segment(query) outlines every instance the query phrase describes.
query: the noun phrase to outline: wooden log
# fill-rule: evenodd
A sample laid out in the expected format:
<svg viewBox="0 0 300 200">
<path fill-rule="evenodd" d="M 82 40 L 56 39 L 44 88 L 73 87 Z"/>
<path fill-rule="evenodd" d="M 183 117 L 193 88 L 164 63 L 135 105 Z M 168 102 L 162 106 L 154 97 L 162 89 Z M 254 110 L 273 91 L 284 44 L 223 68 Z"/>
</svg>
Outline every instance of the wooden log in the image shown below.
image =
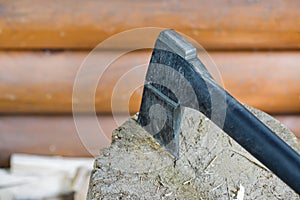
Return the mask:
<svg viewBox="0 0 300 200">
<path fill-rule="evenodd" d="M 9 162 L 9 156 L 13 153 L 24 153 L 42 155 L 56 155 L 72 157 L 90 157 L 90 154 L 82 142 L 76 130 L 73 117 L 71 115 L 51 116 L 43 116 L 39 115 L 37 116 L 0 116 L 0 167 L 8 166 Z M 110 138 L 112 131 L 120 125 L 115 122 L 111 116 L 99 116 L 98 119 L 104 133 Z M 99 148 L 109 144 L 101 141 L 95 141 L 100 144 Z M 93 122 L 89 121 L 89 116 L 83 116 L 87 121 L 87 127 Z M 125 116 L 117 116 L 124 121 L 128 118 Z"/>
<path fill-rule="evenodd" d="M 220 129 L 215 126 L 212 122 L 196 111 L 191 109 L 186 109 L 182 117 L 182 133 L 178 138 L 179 157 L 176 159 L 154 140 L 152 136 L 136 123 L 135 119 L 130 119 L 113 132 L 112 140 L 114 141 L 109 148 L 101 150 L 99 156 L 96 158 L 90 180 L 89 191 L 86 198 L 93 200 L 111 198 L 116 199 L 120 198 L 131 199 L 159 199 L 164 197 L 168 199 L 256 199 L 260 198 L 274 200 L 279 198 L 297 200 L 299 195 L 244 149 Z M 265 123 L 280 137 L 296 151 L 300 154 L 300 145 L 294 135 L 276 120 L 262 112 L 249 107 L 249 111 Z M 299 169 L 295 168 L 289 173 L 298 173 Z M 274 162 L 280 160 L 274 157 Z M 298 190 L 297 186 L 293 188 Z"/>
<path fill-rule="evenodd" d="M 285 52 L 281 53 L 253 52 L 255 53 L 238 52 L 231 54 L 228 52 L 223 53 L 210 54 L 215 61 L 219 69 L 224 81 L 224 87 L 235 97 L 242 102 L 251 106 L 270 113 L 295 113 L 300 111 L 300 72 L 299 63 L 294 63 L 293 59 L 297 52 L 290 52 L 291 54 Z"/>
<path fill-rule="evenodd" d="M 61 116 L 41 116 L 39 115 L 35 116 L 0 116 L 0 166 L 8 166 L 9 162 L 9 156 L 13 153 L 25 153 L 43 155 L 55 155 L 83 157 L 91 156 L 81 141 L 76 129 L 72 116 L 67 115 Z M 292 115 L 280 116 L 276 115 L 275 118 L 277 118 L 295 133 L 298 138 L 300 138 L 300 115 Z M 98 116 L 98 120 L 104 132 L 109 139 L 112 132 L 119 125 L 113 120 L 112 116 L 107 115 L 105 116 Z M 98 147 L 103 147 L 109 143 L 104 144 L 100 141 L 96 141 L 100 146 Z M 122 121 L 127 120 L 126 116 L 117 116 Z M 87 126 L 89 126 L 91 122 L 87 122 Z"/>
<path fill-rule="evenodd" d="M 88 53 L 84 51 L 72 52 L 48 52 L 35 51 L 31 52 L 5 52 L 0 52 L 0 113 L 71 113 L 72 109 L 72 90 L 76 74 L 81 64 Z M 217 65 L 224 82 L 224 87 L 235 97 L 244 103 L 265 111 L 272 113 L 295 113 L 300 112 L 300 76 L 300 57 L 298 51 L 266 52 L 234 52 L 222 52 L 214 51 L 209 53 Z M 111 107 L 112 93 L 119 79 L 125 74 L 125 84 L 117 84 L 119 93 L 115 96 L 113 105 L 116 112 L 122 113 L 127 112 L 128 106 L 131 113 L 136 113 L 139 109 L 142 89 L 137 89 L 130 98 L 129 106 L 127 101 L 131 93 L 130 88 L 134 86 L 138 83 L 142 84 L 151 53 L 148 51 L 136 51 L 121 57 L 112 63 L 101 78 L 96 93 L 95 104 L 97 112 L 102 113 L 111 113 Z M 109 56 L 119 54 L 115 51 L 96 52 L 96 56 Z M 137 71 L 131 69 L 144 63 L 144 69 Z M 102 65 L 98 61 L 96 64 L 102 68 L 107 67 Z M 82 107 L 83 112 L 88 111 L 88 107 Z M 84 102 L 88 100 L 83 99 Z"/>
<path fill-rule="evenodd" d="M 0 24 L 0 48 L 11 49 L 60 49 L 64 48 L 73 49 L 89 49 L 95 47 L 98 43 L 115 34 L 128 29 L 142 27 L 161 27 L 172 28 L 188 35 L 196 40 L 206 48 L 213 49 L 268 49 L 272 48 L 285 49 L 300 49 L 300 39 L 299 35 L 300 25 L 299 1 L 295 0 L 277 1 L 268 0 L 264 1 L 252 1 L 244 0 L 236 2 L 219 0 L 211 2 L 194 0 L 189 2 L 179 1 L 137 1 L 129 5 L 128 3 L 121 0 L 113 1 L 98 1 L 94 0 L 80 1 L 64 0 L 57 2 L 44 0 L 37 2 L 30 0 L 16 1 L 0 0 L 1 11 Z M 128 42 L 129 47 L 133 43 Z"/>
</svg>

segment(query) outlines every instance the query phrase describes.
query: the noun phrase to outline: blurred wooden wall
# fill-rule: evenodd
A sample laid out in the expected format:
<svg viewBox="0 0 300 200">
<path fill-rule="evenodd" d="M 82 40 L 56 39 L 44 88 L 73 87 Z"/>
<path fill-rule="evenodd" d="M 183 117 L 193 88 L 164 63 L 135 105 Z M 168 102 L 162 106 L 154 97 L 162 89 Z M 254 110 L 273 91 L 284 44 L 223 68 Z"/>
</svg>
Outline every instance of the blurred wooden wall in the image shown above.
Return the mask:
<svg viewBox="0 0 300 200">
<path fill-rule="evenodd" d="M 7 165 L 8 157 L 12 152 L 20 152 L 53 155 L 82 156 L 89 156 L 78 136 L 72 118 L 72 89 L 76 73 L 87 55 L 95 46 L 110 36 L 132 28 L 149 27 L 172 28 L 193 38 L 205 48 L 218 67 L 224 82 L 224 86 L 231 94 L 244 103 L 268 112 L 284 123 L 300 138 L 300 2 L 296 0 L 276 1 L 269 0 L 261 1 L 242 0 L 238 1 L 221 0 L 209 1 L 168 1 L 164 0 L 127 2 L 119 0 L 113 1 L 99 1 L 95 0 L 79 1 L 66 0 L 56 1 L 41 0 L 37 2 L 32 0 L 14 1 L 0 0 L 0 165 Z M 96 108 L 100 120 L 105 121 L 107 136 L 116 125 L 110 118 L 111 108 L 111 95 L 115 85 L 121 76 L 133 67 L 149 62 L 151 51 L 135 51 L 116 60 L 107 72 L 96 92 Z M 115 108 L 120 115 L 126 111 L 128 106 L 124 98 L 128 93 L 130 85 L 144 79 L 144 73 L 132 73 L 126 86 L 121 84 Z M 138 111 L 142 89 L 134 91 L 129 107 L 132 114 Z M 122 47 L 115 45 L 97 53 L 103 55 L 115 55 Z M 129 47 L 134 44 L 129 41 L 125 46 Z"/>
</svg>

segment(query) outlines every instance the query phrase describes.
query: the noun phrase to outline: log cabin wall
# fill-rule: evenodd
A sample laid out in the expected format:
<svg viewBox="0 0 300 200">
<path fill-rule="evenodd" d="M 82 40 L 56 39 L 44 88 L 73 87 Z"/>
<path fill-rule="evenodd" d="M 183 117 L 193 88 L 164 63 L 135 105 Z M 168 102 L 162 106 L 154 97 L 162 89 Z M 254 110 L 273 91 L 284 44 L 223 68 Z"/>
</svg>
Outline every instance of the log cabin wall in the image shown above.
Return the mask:
<svg viewBox="0 0 300 200">
<path fill-rule="evenodd" d="M 237 1 L 218 0 L 212 1 L 167 1 L 163 0 L 126 2 L 121 0 L 111 1 L 99 1 L 95 0 L 77 1 L 68 0 L 52 1 L 42 0 L 37 2 L 30 0 L 16 1 L 0 0 L 0 166 L 7 166 L 9 155 L 14 152 L 31 153 L 46 155 L 89 156 L 77 135 L 72 116 L 72 89 L 76 73 L 87 55 L 95 46 L 110 36 L 132 28 L 155 27 L 173 28 L 193 38 L 205 48 L 218 67 L 224 82 L 224 86 L 231 94 L 242 102 L 267 112 L 284 123 L 300 138 L 300 4 L 298 0 L 275 1 L 270 0 L 260 1 L 251 1 L 247 0 Z M 151 51 L 144 50 L 131 52 L 115 61 L 98 88 L 96 94 L 96 108 L 99 119 L 105 122 L 107 136 L 116 125 L 111 118 L 111 94 L 118 79 L 130 68 L 149 61 Z M 128 107 L 123 97 L 135 81 L 129 81 L 126 86 L 122 84 L 115 108 L 121 117 Z M 141 88 L 132 95 L 129 107 L 131 114 L 138 111 L 141 98 Z M 117 54 L 121 47 L 112 45 L 106 50 L 97 53 L 105 55 Z M 137 79 L 143 80 L 144 73 L 132 74 L 132 80 Z M 127 48 L 133 44 L 128 42 Z"/>
</svg>

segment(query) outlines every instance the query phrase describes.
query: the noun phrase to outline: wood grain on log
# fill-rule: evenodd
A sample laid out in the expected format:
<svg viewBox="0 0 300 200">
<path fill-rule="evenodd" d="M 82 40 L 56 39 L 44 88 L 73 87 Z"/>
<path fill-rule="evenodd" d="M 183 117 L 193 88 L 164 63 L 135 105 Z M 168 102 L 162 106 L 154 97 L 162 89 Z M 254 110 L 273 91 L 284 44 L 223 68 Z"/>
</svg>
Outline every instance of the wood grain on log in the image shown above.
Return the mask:
<svg viewBox="0 0 300 200">
<path fill-rule="evenodd" d="M 90 181 L 89 190 L 87 197 L 89 200 L 106 198 L 145 199 L 191 199 L 265 199 L 276 200 L 280 198 L 297 200 L 299 195 L 288 186 L 256 159 L 214 124 L 198 112 L 191 109 L 185 109 L 182 118 L 182 131 L 179 136 L 179 158 L 175 160 L 167 150 L 158 144 L 150 134 L 140 127 L 134 118 L 127 121 L 120 127 L 113 132 L 112 138 L 113 142 L 109 148 L 102 149 L 95 161 Z M 279 122 L 263 112 L 248 107 L 249 111 L 262 121 L 296 151 L 300 153 L 300 146 L 295 136 Z"/>
<path fill-rule="evenodd" d="M 5 51 L 0 53 L 0 113 L 71 113 L 72 109 L 72 90 L 76 74 L 80 66 L 84 59 L 89 53 L 85 51 L 67 52 L 62 51 L 52 52 L 33 51 L 29 52 Z M 233 51 L 229 52 L 222 52 L 214 51 L 209 53 L 215 63 L 216 63 L 224 82 L 224 87 L 235 97 L 244 103 L 265 111 L 272 113 L 300 113 L 300 65 L 300 57 L 298 51 L 283 51 L 267 52 L 263 51 L 255 52 L 237 52 Z M 138 83 L 143 83 L 147 65 L 150 58 L 150 51 L 136 51 L 121 57 L 111 64 L 108 69 L 101 78 L 96 93 L 96 110 L 100 113 L 111 113 L 111 96 L 118 80 L 125 74 L 125 79 L 126 83 L 118 85 L 119 92 L 115 99 L 114 109 L 118 112 L 127 112 L 128 106 L 127 98 L 130 93 L 130 88 Z M 130 112 L 135 114 L 139 109 L 142 89 L 140 88 L 133 93 L 129 103 Z M 96 56 L 117 55 L 119 54 L 115 51 L 96 52 Z M 135 67 L 144 64 L 144 69 L 137 71 L 136 70 L 128 71 Z M 101 68 L 105 68 L 99 60 L 96 64 Z M 87 111 L 87 108 L 83 107 L 83 111 Z"/>
<path fill-rule="evenodd" d="M 0 0 L 0 16 L 0 48 L 13 49 L 43 49 L 50 48 L 55 49 L 59 48 L 88 49 L 92 48 L 100 42 L 112 35 L 128 29 L 142 27 L 163 27 L 175 29 L 190 36 L 195 39 L 206 48 L 213 49 L 242 49 L 257 48 L 266 49 L 272 48 L 287 49 L 300 49 L 300 15 L 299 11 L 300 5 L 298 0 L 276 1 L 250 1 L 246 0 L 235 2 L 229 2 L 220 0 L 211 2 L 193 0 L 188 3 L 181 1 L 136 1 L 129 6 L 127 2 L 121 0 L 113 1 L 98 1 L 94 0 L 80 1 L 64 0 L 59 2 L 43 0 L 38 2 L 30 0 L 14 1 Z"/>
</svg>

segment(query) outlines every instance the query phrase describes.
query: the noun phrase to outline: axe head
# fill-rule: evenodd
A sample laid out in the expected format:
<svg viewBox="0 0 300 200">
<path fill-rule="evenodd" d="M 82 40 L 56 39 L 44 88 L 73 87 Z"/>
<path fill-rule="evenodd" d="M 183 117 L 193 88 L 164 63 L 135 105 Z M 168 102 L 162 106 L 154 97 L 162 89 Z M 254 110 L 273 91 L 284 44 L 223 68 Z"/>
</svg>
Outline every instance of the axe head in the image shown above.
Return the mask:
<svg viewBox="0 0 300 200">
<path fill-rule="evenodd" d="M 202 97 L 195 96 L 191 84 L 187 77 L 194 78 L 194 74 L 199 74 L 212 79 L 212 78 L 206 69 L 202 64 L 197 57 L 197 53 L 196 48 L 189 43 L 179 34 L 172 30 L 166 30 L 161 32 L 157 39 L 148 68 L 144 88 L 141 105 L 138 117 L 138 123 L 156 139 L 159 144 L 172 154 L 175 158 L 179 158 L 179 139 L 182 110 L 182 106 L 189 105 L 187 106 L 199 110 L 198 99 Z M 198 65 L 196 70 L 191 63 Z"/>
<path fill-rule="evenodd" d="M 168 96 L 168 93 L 163 92 L 168 90 L 167 88 L 161 89 L 164 86 L 153 84 L 147 82 L 144 86 L 143 97 L 141 106 L 138 117 L 138 121 L 142 127 L 156 139 L 158 143 L 170 152 L 174 157 L 179 158 L 179 138 L 181 119 L 182 110 L 180 105 L 177 100 L 174 100 Z"/>
</svg>

